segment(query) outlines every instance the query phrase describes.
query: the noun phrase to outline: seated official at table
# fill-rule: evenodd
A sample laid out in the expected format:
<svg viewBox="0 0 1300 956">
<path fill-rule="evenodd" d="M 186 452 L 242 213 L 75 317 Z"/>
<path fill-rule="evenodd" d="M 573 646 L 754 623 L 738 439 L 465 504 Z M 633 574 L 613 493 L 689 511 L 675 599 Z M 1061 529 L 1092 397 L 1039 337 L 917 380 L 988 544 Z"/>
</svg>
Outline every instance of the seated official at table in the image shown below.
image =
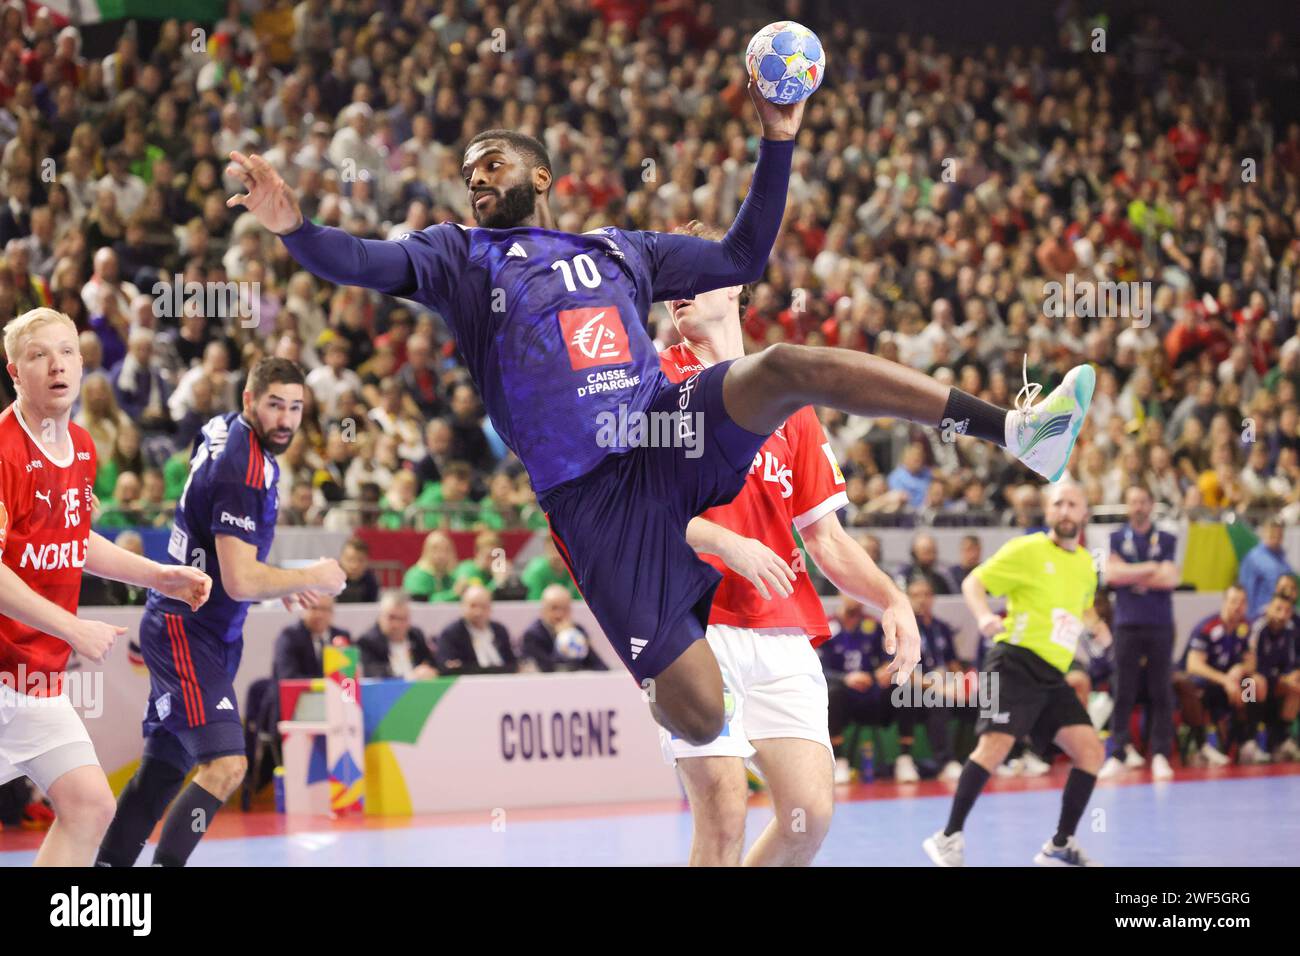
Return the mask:
<svg viewBox="0 0 1300 956">
<path fill-rule="evenodd" d="M 492 595 L 485 587 L 475 584 L 466 588 L 461 597 L 462 617 L 445 628 L 439 636 L 437 646 L 437 665 L 441 673 L 480 674 L 513 673 L 517 671 L 517 664 L 508 633 L 503 625 L 491 620 Z"/>
<path fill-rule="evenodd" d="M 572 620 L 572 597 L 567 587 L 557 583 L 547 586 L 542 592 L 539 618 L 523 633 L 521 658 L 543 672 L 590 670 L 608 670 L 608 667 L 595 650 L 586 631 Z"/>
<path fill-rule="evenodd" d="M 298 621 L 282 629 L 275 641 L 272 676 L 275 680 L 322 678 L 323 674 L 323 649 L 328 645 L 351 644 L 349 632 L 333 624 L 335 599 L 327 595 L 317 595 L 315 606 L 300 609 Z"/>
<path fill-rule="evenodd" d="M 411 609 L 409 596 L 399 588 L 392 588 L 381 591 L 377 623 L 356 640 L 360 650 L 360 670 L 364 678 L 397 678 L 416 680 L 433 678 L 439 674 L 433 649 L 420 629 L 411 625 Z"/>
</svg>

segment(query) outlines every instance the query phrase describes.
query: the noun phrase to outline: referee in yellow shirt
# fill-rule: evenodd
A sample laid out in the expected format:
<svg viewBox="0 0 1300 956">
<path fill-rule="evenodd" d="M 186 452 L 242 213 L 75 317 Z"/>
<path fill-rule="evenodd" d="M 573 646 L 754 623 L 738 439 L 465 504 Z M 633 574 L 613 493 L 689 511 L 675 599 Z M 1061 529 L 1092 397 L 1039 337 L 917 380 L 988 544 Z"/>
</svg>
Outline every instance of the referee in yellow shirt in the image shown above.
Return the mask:
<svg viewBox="0 0 1300 956">
<path fill-rule="evenodd" d="M 967 816 L 993 770 L 1005 759 L 1016 740 L 1027 734 L 1040 747 L 1052 741 L 1073 761 L 1063 794 L 1061 814 L 1055 836 L 1046 842 L 1033 861 L 1043 866 L 1096 866 L 1078 846 L 1073 834 L 1092 793 L 1104 756 L 1104 747 L 1082 704 L 1064 677 L 1086 628 L 1105 644 L 1110 642 L 1110 632 L 1093 609 L 1098 577 L 1090 553 L 1078 543 L 1089 511 L 1081 488 L 1063 481 L 1050 487 L 1045 517 L 1049 531 L 1012 539 L 967 576 L 961 589 L 982 633 L 996 641 L 985 659 L 991 700 L 981 702 L 978 745 L 962 769 L 947 827 L 925 840 L 922 847 L 939 866 L 964 866 L 963 827 Z M 1008 597 L 1006 620 L 989 610 L 989 594 Z"/>
</svg>

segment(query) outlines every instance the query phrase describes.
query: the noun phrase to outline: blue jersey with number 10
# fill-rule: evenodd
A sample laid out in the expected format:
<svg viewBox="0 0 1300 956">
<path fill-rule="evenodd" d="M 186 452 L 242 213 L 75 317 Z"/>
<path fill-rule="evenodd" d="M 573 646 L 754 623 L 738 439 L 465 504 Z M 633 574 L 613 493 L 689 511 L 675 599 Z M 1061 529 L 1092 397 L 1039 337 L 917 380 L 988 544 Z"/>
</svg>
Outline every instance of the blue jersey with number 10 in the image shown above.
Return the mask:
<svg viewBox="0 0 1300 956">
<path fill-rule="evenodd" d="M 277 487 L 279 472 L 277 460 L 265 449 L 240 412 L 213 417 L 203 428 L 191 459 L 189 479 L 178 502 L 168 547 L 167 563 L 197 565 L 213 578 L 210 599 L 195 613 L 187 605 L 150 590 L 146 608 L 184 617 L 187 634 L 198 633 L 230 643 L 240 639 L 249 604 L 232 599 L 224 589 L 215 543 L 217 535 L 229 535 L 256 547 L 257 561 L 265 561 L 272 545 L 278 512 Z"/>
<path fill-rule="evenodd" d="M 406 295 L 439 311 L 449 326 L 498 433 L 526 467 L 538 493 L 586 473 L 614 449 L 597 440 L 605 414 L 645 412 L 656 392 L 665 385 L 655 347 L 644 325 L 653 301 L 694 296 L 699 264 L 678 236 L 604 228 L 583 235 L 529 227 L 506 229 L 469 228 L 447 222 L 399 238 L 413 264 L 418 285 Z"/>
</svg>

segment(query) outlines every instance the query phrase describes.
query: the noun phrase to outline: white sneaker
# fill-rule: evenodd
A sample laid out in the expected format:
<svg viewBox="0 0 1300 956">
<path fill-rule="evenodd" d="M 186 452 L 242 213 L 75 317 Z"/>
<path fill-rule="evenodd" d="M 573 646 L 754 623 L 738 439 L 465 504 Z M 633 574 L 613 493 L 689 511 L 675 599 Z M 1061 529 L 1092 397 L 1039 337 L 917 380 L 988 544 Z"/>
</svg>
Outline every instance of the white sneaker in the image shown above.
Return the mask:
<svg viewBox="0 0 1300 956">
<path fill-rule="evenodd" d="M 1024 767 L 1022 760 L 1018 757 L 1001 763 L 995 770 L 995 775 L 1002 777 L 1012 777 L 1019 776 L 1023 773 Z"/>
<path fill-rule="evenodd" d="M 1209 767 L 1221 767 L 1229 765 L 1231 761 L 1229 757 L 1207 742 L 1201 748 L 1199 752 Z"/>
<path fill-rule="evenodd" d="M 921 779 L 912 756 L 907 754 L 902 754 L 897 759 L 894 766 L 894 779 L 896 783 L 916 783 Z"/>
<path fill-rule="evenodd" d="M 1104 763 L 1096 776 L 1100 780 L 1110 779 L 1125 772 L 1125 765 L 1116 757 L 1111 755 Z"/>
<path fill-rule="evenodd" d="M 954 760 L 950 760 L 944 766 L 938 776 L 940 781 L 955 782 L 960 778 L 963 769 L 962 764 Z"/>
<path fill-rule="evenodd" d="M 1300 761 L 1300 748 L 1294 740 L 1288 738 L 1275 750 L 1274 757 L 1275 762 L 1289 762 Z"/>
<path fill-rule="evenodd" d="M 1152 758 L 1151 767 L 1151 772 L 1154 781 L 1163 781 L 1172 780 L 1175 775 L 1173 770 L 1167 758 L 1162 754 L 1157 754 Z"/>
<path fill-rule="evenodd" d="M 1005 427 L 1005 443 L 1007 450 L 1035 472 L 1055 483 L 1064 472 L 1092 398 L 1097 376 L 1090 365 L 1077 366 L 1069 371 L 1060 385 L 1042 401 L 1034 404 L 1042 386 L 1027 381 L 1027 353 L 1023 368 L 1024 384 L 1015 399 L 1016 408 L 1007 415 Z"/>
<path fill-rule="evenodd" d="M 1098 862 L 1091 860 L 1078 845 L 1074 837 L 1070 837 L 1065 847 L 1056 847 L 1050 839 L 1033 859 L 1035 864 L 1041 866 L 1072 867 L 1098 867 L 1103 865 Z"/>
<path fill-rule="evenodd" d="M 1130 744 L 1125 747 L 1124 766 L 1129 769 L 1140 769 L 1144 767 L 1146 762 L 1140 753 Z"/>
<path fill-rule="evenodd" d="M 849 761 L 845 758 L 841 757 L 835 759 L 834 780 L 834 784 L 838 785 L 851 783 L 852 779 L 852 772 L 850 768 Z"/>
<path fill-rule="evenodd" d="M 1242 745 L 1239 752 L 1239 763 L 1251 765 L 1267 764 L 1271 762 L 1271 758 L 1269 754 L 1258 746 L 1254 740 L 1249 740 Z"/>
<path fill-rule="evenodd" d="M 964 867 L 964 837 L 960 831 L 947 837 L 941 829 L 923 841 L 923 849 L 929 857 L 938 867 Z"/>
<path fill-rule="evenodd" d="M 1023 758 L 1023 771 L 1025 776 L 1030 777 L 1036 777 L 1045 775 L 1049 773 L 1051 769 L 1050 764 L 1044 761 L 1031 751 L 1027 749 L 1024 753 Z"/>
</svg>

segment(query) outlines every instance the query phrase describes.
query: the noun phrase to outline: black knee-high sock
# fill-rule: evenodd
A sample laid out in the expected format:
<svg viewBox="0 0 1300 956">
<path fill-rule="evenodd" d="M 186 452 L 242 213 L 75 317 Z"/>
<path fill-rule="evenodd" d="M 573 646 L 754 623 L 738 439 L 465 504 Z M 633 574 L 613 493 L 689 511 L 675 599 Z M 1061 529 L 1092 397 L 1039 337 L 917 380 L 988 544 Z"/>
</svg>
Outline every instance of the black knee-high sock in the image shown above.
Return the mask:
<svg viewBox="0 0 1300 956">
<path fill-rule="evenodd" d="M 211 824 L 213 817 L 225 802 L 203 788 L 195 780 L 178 797 L 167 815 L 153 861 L 153 866 L 183 866 Z"/>
<path fill-rule="evenodd" d="M 944 418 L 940 424 L 941 428 L 949 427 L 949 423 L 956 423 L 955 432 L 989 441 L 1001 446 L 1005 445 L 1005 426 L 1007 411 L 953 386 L 950 391 L 944 410 Z"/>
<path fill-rule="evenodd" d="M 116 813 L 104 838 L 95 863 L 96 867 L 130 867 L 134 865 L 149 835 L 182 785 L 185 775 L 183 770 L 165 761 L 146 757 L 141 766 L 124 789 L 119 799 Z"/>
<path fill-rule="evenodd" d="M 1096 776 L 1076 767 L 1071 769 L 1063 792 L 1061 812 L 1057 832 L 1053 841 L 1056 846 L 1061 847 L 1068 843 L 1068 838 L 1074 835 L 1081 816 L 1089 801 L 1096 782 Z"/>
<path fill-rule="evenodd" d="M 1200 750 L 1204 745 L 1206 741 L 1206 726 L 1202 724 L 1191 727 L 1191 740 L 1196 750 Z"/>
<path fill-rule="evenodd" d="M 957 783 L 957 789 L 950 812 L 950 817 L 944 833 L 947 837 L 963 829 L 965 820 L 990 776 L 989 772 L 973 760 L 968 759 L 963 767 L 961 775 Z"/>
</svg>

